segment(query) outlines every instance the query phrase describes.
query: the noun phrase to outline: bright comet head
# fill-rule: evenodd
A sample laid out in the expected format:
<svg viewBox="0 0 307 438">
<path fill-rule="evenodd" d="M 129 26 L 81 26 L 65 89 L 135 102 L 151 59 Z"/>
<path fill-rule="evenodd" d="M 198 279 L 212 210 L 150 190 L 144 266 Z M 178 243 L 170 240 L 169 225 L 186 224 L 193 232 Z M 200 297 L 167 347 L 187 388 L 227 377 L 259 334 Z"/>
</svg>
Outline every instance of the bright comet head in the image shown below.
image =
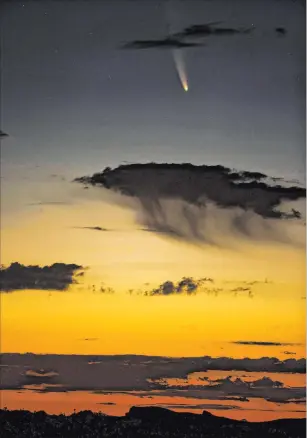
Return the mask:
<svg viewBox="0 0 307 438">
<path fill-rule="evenodd" d="M 185 92 L 187 92 L 189 88 L 188 85 L 188 81 L 183 56 L 181 51 L 175 50 L 174 49 L 173 54 L 174 61 L 176 68 L 177 72 L 182 86 Z"/>
</svg>

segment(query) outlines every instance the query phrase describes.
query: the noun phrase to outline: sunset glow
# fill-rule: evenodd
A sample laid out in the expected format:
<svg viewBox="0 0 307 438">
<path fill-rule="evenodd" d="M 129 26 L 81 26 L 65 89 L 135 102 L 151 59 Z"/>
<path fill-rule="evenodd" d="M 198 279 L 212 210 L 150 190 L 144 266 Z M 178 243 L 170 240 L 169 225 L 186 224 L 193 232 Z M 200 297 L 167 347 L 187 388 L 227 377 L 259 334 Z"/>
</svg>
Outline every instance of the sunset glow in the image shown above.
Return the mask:
<svg viewBox="0 0 307 438">
<path fill-rule="evenodd" d="M 84 410 L 124 417 L 117 421 L 127 427 L 147 426 L 128 416 L 142 405 L 152 421 L 150 428 L 155 431 L 158 417 L 183 418 L 195 419 L 194 436 L 207 436 L 202 427 L 217 421 L 231 429 L 235 423 L 224 418 L 261 422 L 251 436 L 268 436 L 257 432 L 271 428 L 265 421 L 306 417 L 306 221 L 305 150 L 305 16 L 301 2 L 276 2 L 272 0 L 165 1 L 107 0 L 100 2 L 5 2 L 1 31 L 3 35 L 1 146 L 1 248 L 0 286 L 1 312 L 0 415 L 9 431 L 19 436 L 26 423 L 21 412 L 18 428 L 14 413 L 2 410 L 43 410 L 52 415 Z M 81 428 L 76 436 L 96 436 L 88 422 L 74 418 L 60 420 Z M 35 415 L 29 414 L 29 434 L 36 437 Z M 205 414 L 197 416 L 179 416 L 169 411 Z M 293 428 L 291 420 L 277 427 Z M 44 415 L 37 413 L 39 431 Z M 173 436 L 165 428 L 158 436 Z M 248 437 L 230 429 L 232 436 Z M 242 430 L 254 427 L 241 422 Z M 290 438 L 282 429 L 279 436 Z M 128 436 L 140 436 L 129 430 Z"/>
</svg>

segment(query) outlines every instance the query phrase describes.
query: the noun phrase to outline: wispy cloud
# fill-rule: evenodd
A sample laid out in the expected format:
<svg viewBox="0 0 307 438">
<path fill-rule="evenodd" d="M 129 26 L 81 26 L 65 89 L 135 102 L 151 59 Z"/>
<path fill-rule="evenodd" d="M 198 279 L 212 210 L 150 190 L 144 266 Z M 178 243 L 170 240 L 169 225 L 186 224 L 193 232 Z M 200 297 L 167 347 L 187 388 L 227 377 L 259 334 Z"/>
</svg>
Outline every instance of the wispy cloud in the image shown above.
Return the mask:
<svg viewBox="0 0 307 438">
<path fill-rule="evenodd" d="M 255 30 L 254 26 L 247 28 L 240 28 L 221 26 L 221 22 L 211 22 L 213 23 L 197 24 L 186 27 L 183 31 L 179 32 L 174 35 L 178 38 L 182 38 L 184 39 L 194 37 L 193 38 L 222 36 L 227 37 L 240 34 L 243 35 L 249 34 Z"/>
<path fill-rule="evenodd" d="M 175 49 L 195 47 L 202 46 L 201 43 L 192 42 L 188 42 L 182 41 L 175 37 L 166 37 L 166 38 L 150 40 L 137 40 L 124 44 L 121 48 L 128 49 L 149 49 L 153 48 L 166 49 Z"/>
<path fill-rule="evenodd" d="M 180 32 L 175 33 L 159 39 L 142 40 L 137 40 L 131 41 L 123 45 L 122 48 L 127 49 L 150 49 L 154 48 L 163 49 L 181 49 L 193 47 L 200 47 L 204 45 L 203 38 L 222 36 L 227 37 L 235 35 L 245 35 L 249 34 L 254 30 L 253 26 L 249 28 L 240 28 L 217 26 L 222 22 L 212 22 L 214 23 L 199 24 L 188 26 Z"/>
<path fill-rule="evenodd" d="M 71 228 L 78 229 L 82 229 L 96 231 L 106 232 L 109 231 L 115 231 L 110 229 L 109 229 L 98 226 L 75 226 Z"/>
<path fill-rule="evenodd" d="M 290 343 L 276 342 L 258 341 L 234 341 L 233 344 L 241 345 L 258 346 L 289 346 L 300 345 L 302 344 L 296 343 Z"/>
</svg>

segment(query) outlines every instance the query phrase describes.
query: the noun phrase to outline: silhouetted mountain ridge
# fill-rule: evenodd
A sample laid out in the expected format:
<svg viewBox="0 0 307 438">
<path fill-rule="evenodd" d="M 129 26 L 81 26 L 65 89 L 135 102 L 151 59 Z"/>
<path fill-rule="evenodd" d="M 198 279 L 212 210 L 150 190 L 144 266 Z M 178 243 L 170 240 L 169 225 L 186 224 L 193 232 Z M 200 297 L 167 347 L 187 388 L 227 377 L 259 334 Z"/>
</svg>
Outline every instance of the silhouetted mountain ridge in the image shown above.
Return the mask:
<svg viewBox="0 0 307 438">
<path fill-rule="evenodd" d="M 241 437 L 264 438 L 273 436 L 277 438 L 305 438 L 306 428 L 305 419 L 285 419 L 259 423 L 233 420 L 216 416 L 206 411 L 201 414 L 175 412 L 161 407 L 132 407 L 128 413 L 122 417 L 111 416 L 100 413 L 94 413 L 90 411 L 83 411 L 69 415 L 49 415 L 42 411 L 38 412 L 31 412 L 23 410 L 18 411 L 0 410 L 0 422 L 1 438 L 22 437 L 46 437 L 50 438 L 63 437 L 77 437 L 82 438 L 101 437 L 110 437 L 115 438 L 122 437 L 129 438 L 150 437 L 198 438 L 202 437 L 221 438 Z"/>
</svg>

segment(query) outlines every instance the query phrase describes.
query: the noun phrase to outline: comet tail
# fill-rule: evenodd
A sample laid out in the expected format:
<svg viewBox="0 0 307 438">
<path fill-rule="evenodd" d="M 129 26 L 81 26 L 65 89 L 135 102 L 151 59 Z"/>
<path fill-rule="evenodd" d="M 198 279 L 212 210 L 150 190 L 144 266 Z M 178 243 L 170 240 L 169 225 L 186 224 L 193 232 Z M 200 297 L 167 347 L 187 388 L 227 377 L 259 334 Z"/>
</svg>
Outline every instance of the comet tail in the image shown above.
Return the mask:
<svg viewBox="0 0 307 438">
<path fill-rule="evenodd" d="M 185 66 L 183 55 L 181 50 L 174 50 L 173 53 L 173 57 L 176 69 L 182 86 L 185 92 L 186 91 L 187 92 L 189 88 L 188 84 L 188 80 L 186 71 Z"/>
</svg>

